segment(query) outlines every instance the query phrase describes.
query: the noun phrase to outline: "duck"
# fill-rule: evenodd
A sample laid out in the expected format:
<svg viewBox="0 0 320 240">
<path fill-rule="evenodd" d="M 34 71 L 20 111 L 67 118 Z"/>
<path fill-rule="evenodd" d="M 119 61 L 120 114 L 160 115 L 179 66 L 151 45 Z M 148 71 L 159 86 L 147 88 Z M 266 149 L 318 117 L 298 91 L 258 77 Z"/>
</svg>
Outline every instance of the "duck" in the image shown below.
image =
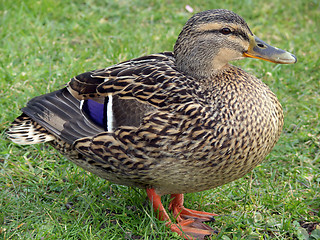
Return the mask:
<svg viewBox="0 0 320 240">
<path fill-rule="evenodd" d="M 204 239 L 216 232 L 204 222 L 214 221 L 217 214 L 194 210 L 184 207 L 184 194 L 212 189 L 240 178 L 257 166 L 270 152 L 278 140 L 283 127 L 283 112 L 280 102 L 267 85 L 254 76 L 229 62 L 249 57 L 280 64 L 293 64 L 298 60 L 293 54 L 269 45 L 254 35 L 243 18 L 230 10 L 222 9 L 214 9 L 196 13 L 187 21 L 179 35 L 172 51 L 148 55 L 136 58 L 101 69 L 86 72 L 72 78 L 64 88 L 31 99 L 22 110 L 22 114 L 14 120 L 7 131 L 8 138 L 19 145 L 46 143 L 50 144 L 72 162 L 84 169 L 113 183 L 145 189 L 148 197 L 158 218 L 172 231 L 177 233 L 186 239 Z M 160 196 L 170 194 L 170 203 L 167 211 L 163 205 Z M 169 217 L 168 210 L 173 214 L 174 220 Z"/>
</svg>

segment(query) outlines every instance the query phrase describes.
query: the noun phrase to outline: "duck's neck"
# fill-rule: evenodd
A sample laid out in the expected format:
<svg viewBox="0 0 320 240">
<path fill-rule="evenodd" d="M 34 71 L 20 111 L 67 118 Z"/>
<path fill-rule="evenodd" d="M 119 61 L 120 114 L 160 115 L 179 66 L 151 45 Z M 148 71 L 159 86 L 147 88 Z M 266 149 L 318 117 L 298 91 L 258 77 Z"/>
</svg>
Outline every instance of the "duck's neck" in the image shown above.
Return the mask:
<svg viewBox="0 0 320 240">
<path fill-rule="evenodd" d="M 195 62 L 180 62 L 176 61 L 176 64 L 179 70 L 187 76 L 191 76 L 195 79 L 199 80 L 199 82 L 206 82 L 209 84 L 218 75 L 222 73 L 232 67 L 233 66 L 228 63 L 221 64 L 220 62 L 215 63 L 213 62 L 193 61 Z M 213 63 L 214 65 L 216 67 L 213 67 Z"/>
<path fill-rule="evenodd" d="M 186 75 L 191 76 L 196 79 L 210 79 L 215 78 L 213 77 L 231 67 L 228 63 L 228 61 L 224 61 L 223 56 L 219 57 L 219 55 L 214 56 L 216 57 L 211 57 L 207 55 L 205 55 L 201 56 L 201 54 L 197 54 L 197 56 L 190 56 L 181 58 L 180 59 L 178 55 L 175 55 L 176 63 L 177 68 Z"/>
</svg>

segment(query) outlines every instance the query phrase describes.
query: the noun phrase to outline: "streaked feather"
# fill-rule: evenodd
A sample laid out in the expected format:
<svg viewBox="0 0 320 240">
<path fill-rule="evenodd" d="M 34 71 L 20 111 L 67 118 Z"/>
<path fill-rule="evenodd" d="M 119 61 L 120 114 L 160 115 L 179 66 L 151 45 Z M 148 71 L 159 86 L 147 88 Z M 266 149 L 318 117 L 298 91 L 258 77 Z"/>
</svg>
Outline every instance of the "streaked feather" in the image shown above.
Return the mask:
<svg viewBox="0 0 320 240">
<path fill-rule="evenodd" d="M 22 145 L 36 144 L 41 143 L 48 142 L 54 140 L 54 136 L 48 133 L 48 131 L 43 127 L 26 115 L 22 113 L 22 115 L 15 119 L 15 120 L 11 125 L 7 132 L 8 138 L 15 143 Z"/>
</svg>

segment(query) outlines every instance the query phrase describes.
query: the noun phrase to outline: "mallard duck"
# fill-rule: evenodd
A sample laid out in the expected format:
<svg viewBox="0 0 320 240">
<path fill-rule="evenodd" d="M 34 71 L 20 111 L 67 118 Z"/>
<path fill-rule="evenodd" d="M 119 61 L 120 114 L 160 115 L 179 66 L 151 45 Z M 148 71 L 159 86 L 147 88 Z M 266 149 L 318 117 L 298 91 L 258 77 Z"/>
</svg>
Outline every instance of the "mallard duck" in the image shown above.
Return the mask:
<svg viewBox="0 0 320 240">
<path fill-rule="evenodd" d="M 54 92 L 33 98 L 22 111 L 22 115 L 13 122 L 7 133 L 9 138 L 17 144 L 33 144 L 47 142 L 80 167 L 114 183 L 146 189 L 148 196 L 159 219 L 164 221 L 169 228 L 188 239 L 198 238 L 203 239 L 215 231 L 202 222 L 214 220 L 215 214 L 188 209 L 183 206 L 183 194 L 211 189 L 242 177 L 260 163 L 276 144 L 283 127 L 283 111 L 278 99 L 264 83 L 255 77 L 239 68 L 229 64 L 229 62 L 247 57 L 256 58 L 276 63 L 289 64 L 296 62 L 296 57 L 288 52 L 268 45 L 253 34 L 243 19 L 232 11 L 217 9 L 197 13 L 187 21 L 178 37 L 173 52 L 166 52 L 140 57 L 102 69 L 83 73 L 71 79 L 65 88 Z M 160 195 L 171 194 L 171 201 L 169 208 L 177 219 L 173 222 L 162 204 Z"/>
</svg>

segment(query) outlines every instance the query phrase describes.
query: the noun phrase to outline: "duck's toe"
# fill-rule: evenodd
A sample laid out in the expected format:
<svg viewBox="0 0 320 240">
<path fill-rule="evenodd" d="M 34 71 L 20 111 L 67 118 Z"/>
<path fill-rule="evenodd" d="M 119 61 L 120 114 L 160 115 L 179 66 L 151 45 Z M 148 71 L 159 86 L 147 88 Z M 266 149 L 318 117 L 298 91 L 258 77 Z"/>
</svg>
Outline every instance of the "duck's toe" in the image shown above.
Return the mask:
<svg viewBox="0 0 320 240">
<path fill-rule="evenodd" d="M 218 216 L 217 214 L 200 211 L 189 209 L 182 206 L 183 207 L 178 207 L 173 209 L 173 212 L 175 216 L 179 216 L 183 219 L 193 219 L 198 221 L 199 222 L 214 222 L 215 220 L 214 216 Z"/>
<path fill-rule="evenodd" d="M 196 219 L 186 219 L 181 221 L 180 221 L 176 224 L 172 224 L 169 226 L 171 230 L 171 231 L 176 232 L 180 235 L 184 237 L 186 239 L 198 239 L 203 240 L 201 239 L 206 239 L 206 237 L 210 236 L 215 233 L 217 232 L 210 227 L 200 221 Z"/>
</svg>

